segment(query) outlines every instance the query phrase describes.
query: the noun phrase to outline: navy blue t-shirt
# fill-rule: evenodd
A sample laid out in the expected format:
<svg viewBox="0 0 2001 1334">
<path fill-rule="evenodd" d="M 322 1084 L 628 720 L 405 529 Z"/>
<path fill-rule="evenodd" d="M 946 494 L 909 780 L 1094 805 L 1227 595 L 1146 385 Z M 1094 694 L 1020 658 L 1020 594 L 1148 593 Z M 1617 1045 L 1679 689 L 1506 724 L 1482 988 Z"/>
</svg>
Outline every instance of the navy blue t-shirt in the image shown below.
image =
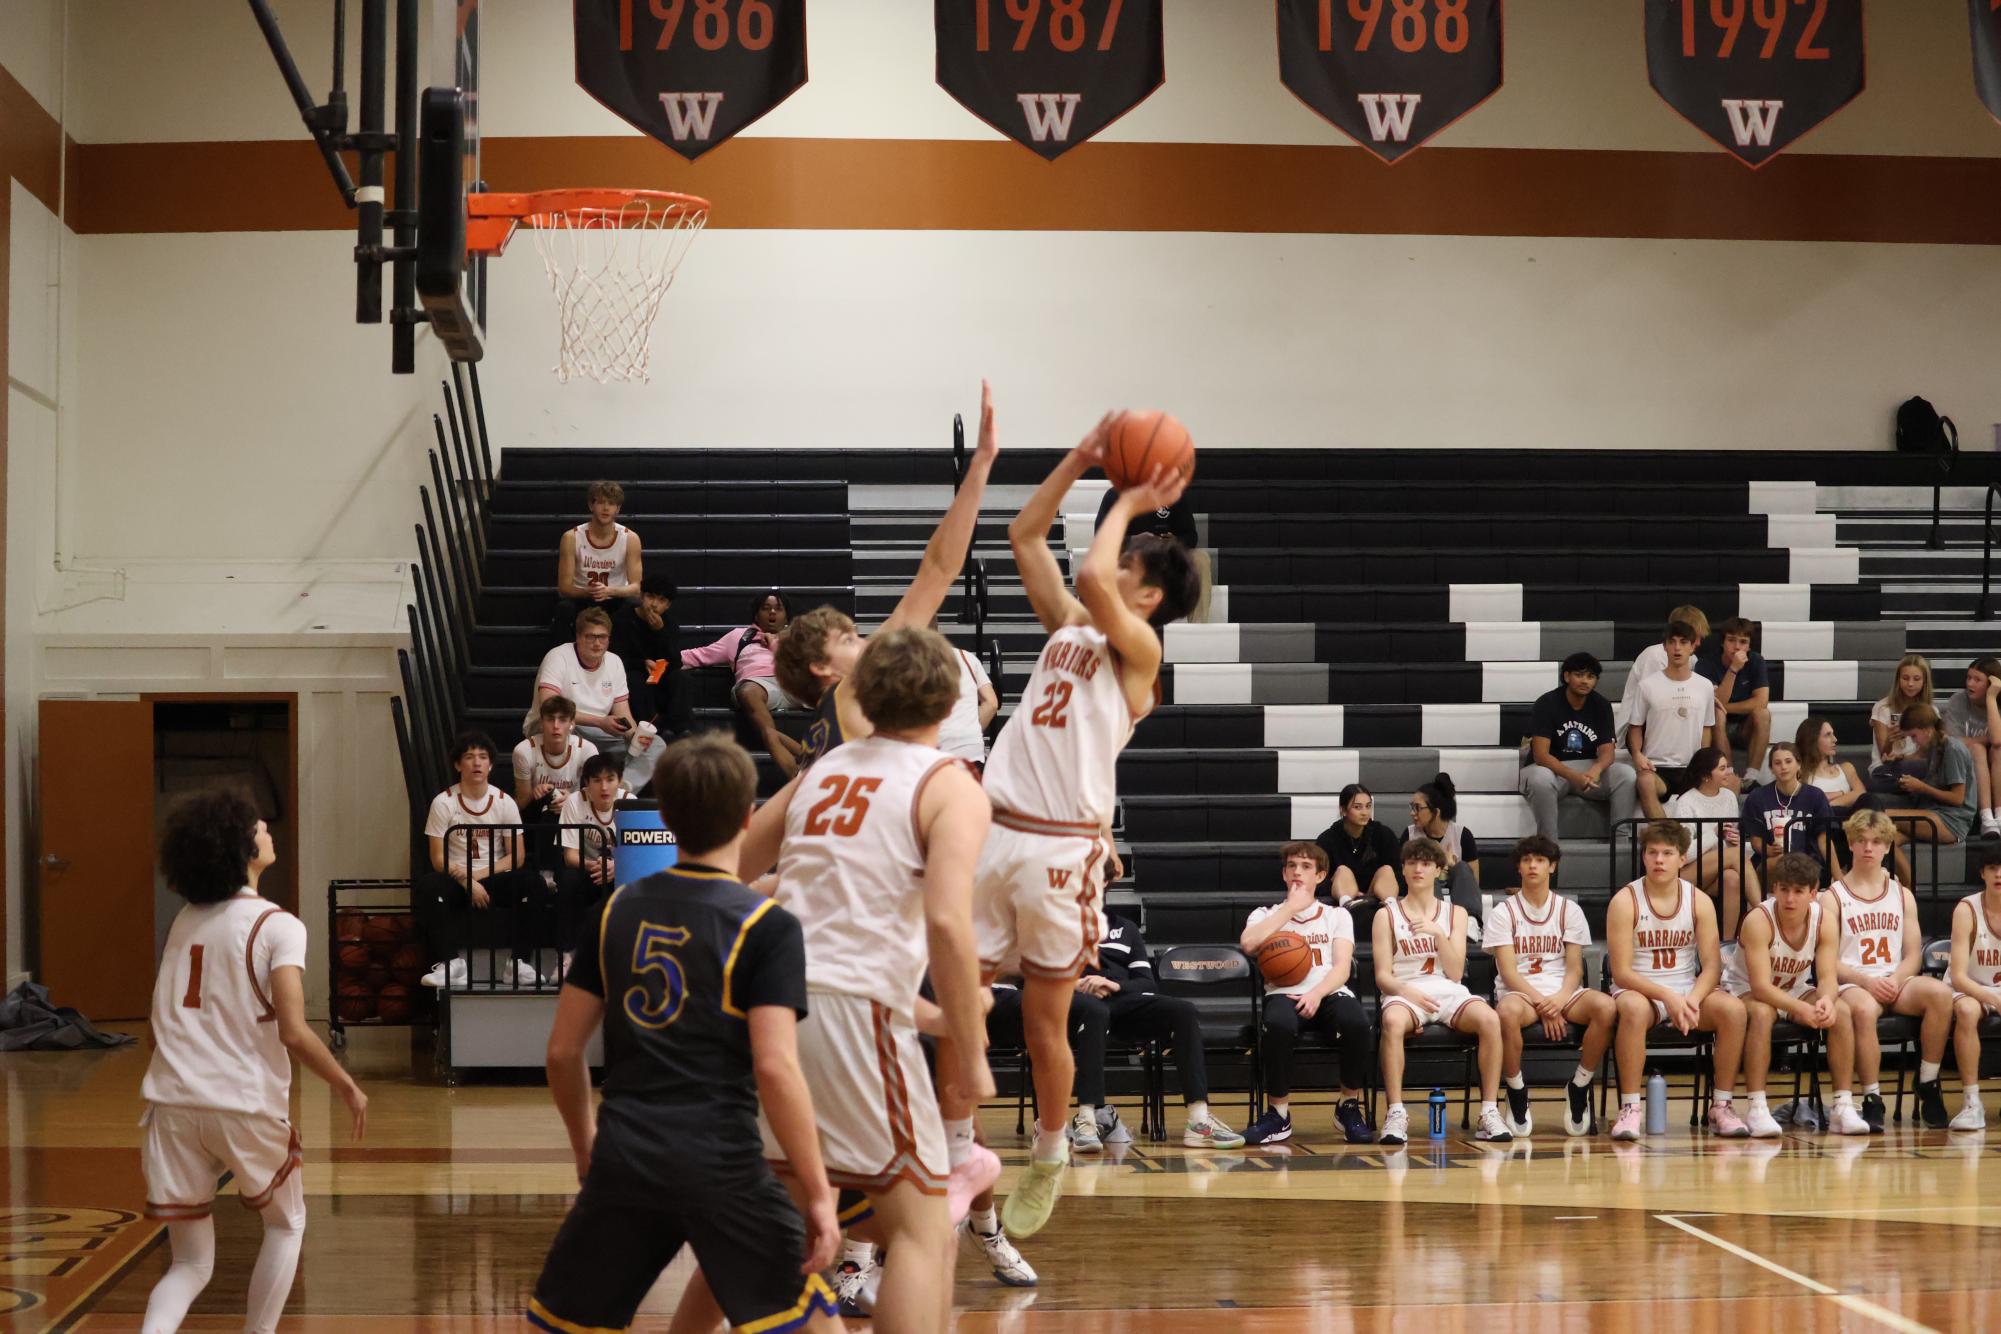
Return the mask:
<svg viewBox="0 0 2001 1334">
<path fill-rule="evenodd" d="M 1757 689 L 1769 688 L 1770 680 L 1766 662 L 1760 654 L 1753 651 L 1748 653 L 1747 662 L 1734 681 L 1730 704 L 1746 701 Z M 1714 657 L 1698 656 L 1694 664 L 1695 671 L 1714 684 L 1720 684 L 1726 672 L 1720 654 Z"/>
</svg>

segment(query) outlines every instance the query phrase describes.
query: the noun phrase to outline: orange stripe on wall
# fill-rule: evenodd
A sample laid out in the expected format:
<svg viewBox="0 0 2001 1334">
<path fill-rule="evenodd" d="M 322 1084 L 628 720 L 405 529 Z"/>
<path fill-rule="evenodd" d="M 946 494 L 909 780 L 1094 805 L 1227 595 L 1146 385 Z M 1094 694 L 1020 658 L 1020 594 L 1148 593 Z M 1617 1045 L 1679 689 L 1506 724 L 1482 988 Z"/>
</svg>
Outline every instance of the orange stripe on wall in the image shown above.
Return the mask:
<svg viewBox="0 0 2001 1334">
<path fill-rule="evenodd" d="M 56 211 L 60 182 L 62 137 L 58 123 L 9 72 L 0 67 L 0 183 L 8 176 L 18 180 L 52 212 Z"/>
<path fill-rule="evenodd" d="M 694 164 L 684 164 L 655 143 L 635 137 L 498 138 L 484 145 L 484 172 L 496 190 L 613 185 L 684 190 L 714 199 L 713 226 L 758 229 L 1061 230 L 1549 236 L 1994 244 L 2001 241 L 2001 159 L 1798 154 L 1782 157 L 1754 175 L 1725 154 L 1430 147 L 1391 169 L 1359 149 L 1321 146 L 1100 143 L 1083 145 L 1052 165 L 1006 142 L 739 138 Z M 300 141 L 71 145 L 70 223 L 84 233 L 276 231 L 346 228 L 353 224 L 310 144 Z"/>
</svg>

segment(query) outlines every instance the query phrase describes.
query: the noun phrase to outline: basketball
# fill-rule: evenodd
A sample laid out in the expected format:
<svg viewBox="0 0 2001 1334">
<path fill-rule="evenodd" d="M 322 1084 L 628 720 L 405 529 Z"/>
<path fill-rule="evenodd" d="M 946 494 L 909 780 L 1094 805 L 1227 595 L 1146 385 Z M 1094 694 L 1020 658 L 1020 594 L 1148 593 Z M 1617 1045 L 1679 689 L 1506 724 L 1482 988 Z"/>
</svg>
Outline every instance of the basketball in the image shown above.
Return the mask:
<svg viewBox="0 0 2001 1334">
<path fill-rule="evenodd" d="M 376 1006 L 375 997 L 364 984 L 357 982 L 342 982 L 335 1004 L 336 1013 L 343 1022 L 361 1022 L 374 1017 Z"/>
<path fill-rule="evenodd" d="M 335 928 L 337 938 L 343 940 L 355 940 L 361 937 L 364 918 L 364 914 L 351 911 L 344 911 L 337 914 Z"/>
<path fill-rule="evenodd" d="M 1156 467 L 1173 468 L 1192 478 L 1195 465 L 1195 452 L 1191 437 L 1185 426 L 1174 417 L 1160 410 L 1129 410 L 1119 414 L 1112 423 L 1104 462 L 1105 474 L 1115 488 L 1121 490 L 1144 482 Z"/>
<path fill-rule="evenodd" d="M 358 971 L 366 968 L 371 960 L 371 952 L 366 944 L 355 942 L 347 942 L 340 945 L 338 953 L 338 961 L 341 969 Z"/>
<path fill-rule="evenodd" d="M 362 939 L 371 943 L 393 944 L 403 939 L 403 932 L 399 924 L 400 914 L 369 914 L 364 917 L 360 934 Z"/>
<path fill-rule="evenodd" d="M 376 997 L 376 1015 L 385 1023 L 403 1023 L 409 1020 L 411 1012 L 410 992 L 403 984 L 392 982 L 381 987 Z"/>
<path fill-rule="evenodd" d="M 422 947 L 415 944 L 404 944 L 397 947 L 390 960 L 390 966 L 399 972 L 415 968 L 420 974 L 424 969 L 425 961 Z"/>
<path fill-rule="evenodd" d="M 1257 952 L 1257 963 L 1267 984 L 1276 987 L 1288 987 L 1297 984 L 1306 977 L 1312 962 L 1312 949 L 1302 937 L 1291 932 L 1281 932 L 1269 938 Z"/>
</svg>

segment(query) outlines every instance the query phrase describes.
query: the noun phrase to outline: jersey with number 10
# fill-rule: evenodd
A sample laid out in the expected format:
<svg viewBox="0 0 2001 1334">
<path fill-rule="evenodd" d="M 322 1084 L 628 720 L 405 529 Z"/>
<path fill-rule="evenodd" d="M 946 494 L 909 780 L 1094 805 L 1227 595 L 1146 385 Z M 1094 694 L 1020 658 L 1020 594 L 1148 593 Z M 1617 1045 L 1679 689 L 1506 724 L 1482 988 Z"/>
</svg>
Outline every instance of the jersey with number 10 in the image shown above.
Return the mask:
<svg viewBox="0 0 2001 1334">
<path fill-rule="evenodd" d="M 1111 824 L 1116 797 L 1116 760 L 1133 734 L 1134 723 L 1119 676 L 1117 658 L 1104 634 L 1090 625 L 1067 625 L 1050 636 L 1015 711 L 995 743 L 984 774 L 984 786 L 995 807 L 1038 822 L 1099 830 Z"/>
<path fill-rule="evenodd" d="M 876 1001 L 908 1021 L 928 963 L 922 882 L 927 852 L 917 816 L 924 787 L 939 770 L 960 762 L 932 747 L 876 736 L 848 742 L 827 753 L 803 774 L 787 808 L 778 865 L 778 898 L 799 918 L 806 942 L 808 985 Z"/>
</svg>

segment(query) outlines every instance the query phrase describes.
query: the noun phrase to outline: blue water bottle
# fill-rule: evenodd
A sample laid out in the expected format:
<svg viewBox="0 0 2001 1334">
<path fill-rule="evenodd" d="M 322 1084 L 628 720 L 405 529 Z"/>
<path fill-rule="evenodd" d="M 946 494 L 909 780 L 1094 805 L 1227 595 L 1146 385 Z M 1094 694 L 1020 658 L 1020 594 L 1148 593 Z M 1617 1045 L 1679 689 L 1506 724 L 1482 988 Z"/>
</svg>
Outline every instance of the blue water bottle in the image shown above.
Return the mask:
<svg viewBox="0 0 2001 1334">
<path fill-rule="evenodd" d="M 1646 1084 L 1646 1102 L 1645 1127 L 1647 1135 L 1664 1135 L 1667 1130 L 1667 1090 L 1664 1077 L 1656 1070 L 1649 1077 Z"/>
<path fill-rule="evenodd" d="M 1434 1087 L 1428 1099 L 1429 1123 L 1429 1132 L 1432 1139 L 1444 1139 L 1446 1132 L 1446 1120 L 1447 1100 L 1441 1088 Z"/>
</svg>

